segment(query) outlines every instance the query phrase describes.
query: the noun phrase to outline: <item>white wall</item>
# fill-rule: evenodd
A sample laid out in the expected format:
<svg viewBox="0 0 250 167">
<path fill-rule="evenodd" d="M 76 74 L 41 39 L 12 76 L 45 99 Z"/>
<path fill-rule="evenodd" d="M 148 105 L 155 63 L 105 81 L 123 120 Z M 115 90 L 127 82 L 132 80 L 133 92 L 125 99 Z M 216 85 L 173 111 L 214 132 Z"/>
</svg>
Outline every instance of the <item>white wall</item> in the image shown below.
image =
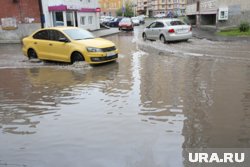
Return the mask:
<svg viewBox="0 0 250 167">
<path fill-rule="evenodd" d="M 99 14 L 97 13 L 88 13 L 78 12 L 78 27 L 80 27 L 86 29 L 92 30 L 99 29 L 100 27 L 99 18 Z M 85 17 L 85 24 L 83 25 L 81 21 L 81 17 Z M 92 16 L 93 20 L 92 19 L 92 24 L 89 24 L 89 17 Z"/>
<path fill-rule="evenodd" d="M 42 0 L 43 7 L 43 11 L 45 16 L 45 27 L 52 27 L 53 25 L 52 12 L 49 12 L 48 10 L 48 6 L 52 6 L 63 5 L 72 6 L 75 8 L 81 9 L 82 8 L 98 8 L 99 6 L 98 0 Z M 93 12 L 79 12 L 77 13 L 78 19 L 77 17 L 78 22 L 78 26 L 83 28 L 93 30 L 98 29 L 100 28 L 99 19 L 99 13 Z M 86 16 L 87 20 L 85 25 L 81 25 L 80 18 L 80 17 L 85 16 Z M 89 16 L 93 16 L 93 20 L 92 24 L 89 24 L 88 22 L 88 18 Z"/>
</svg>

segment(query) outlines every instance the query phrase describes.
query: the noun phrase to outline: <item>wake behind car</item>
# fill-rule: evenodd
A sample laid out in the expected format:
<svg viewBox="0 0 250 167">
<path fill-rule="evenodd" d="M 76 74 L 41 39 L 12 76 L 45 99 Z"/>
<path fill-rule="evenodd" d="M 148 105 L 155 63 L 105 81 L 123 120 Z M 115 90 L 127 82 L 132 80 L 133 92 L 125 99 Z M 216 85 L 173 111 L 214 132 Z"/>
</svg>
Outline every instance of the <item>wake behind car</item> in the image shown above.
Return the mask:
<svg viewBox="0 0 250 167">
<path fill-rule="evenodd" d="M 143 40 L 146 41 L 147 39 L 152 40 L 159 40 L 164 43 L 170 41 L 179 41 L 183 40 L 187 41 L 188 39 L 192 38 L 192 27 L 189 25 L 178 19 L 160 19 L 162 20 L 157 20 L 155 21 L 145 28 L 142 34 Z"/>
<path fill-rule="evenodd" d="M 106 62 L 115 61 L 118 57 L 118 50 L 113 42 L 105 39 L 99 38 L 95 38 L 90 32 L 80 28 L 72 27 L 54 27 L 50 28 L 40 29 L 31 35 L 23 39 L 23 46 L 22 51 L 29 59 L 36 58 L 43 60 L 50 60 L 55 61 L 68 62 L 73 63 L 77 61 L 85 61 L 91 64 L 105 63 Z"/>
</svg>

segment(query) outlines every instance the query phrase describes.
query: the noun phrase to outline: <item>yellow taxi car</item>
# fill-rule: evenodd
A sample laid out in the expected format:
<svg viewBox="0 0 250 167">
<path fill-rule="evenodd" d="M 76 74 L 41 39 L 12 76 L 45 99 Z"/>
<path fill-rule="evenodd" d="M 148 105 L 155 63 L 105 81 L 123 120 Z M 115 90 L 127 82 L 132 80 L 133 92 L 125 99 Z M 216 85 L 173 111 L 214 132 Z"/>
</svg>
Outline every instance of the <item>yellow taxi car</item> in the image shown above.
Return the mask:
<svg viewBox="0 0 250 167">
<path fill-rule="evenodd" d="M 108 40 L 100 38 L 95 38 L 90 32 L 80 28 L 72 27 L 55 27 L 51 28 L 47 28 L 41 29 L 37 31 L 29 36 L 23 39 L 23 46 L 22 50 L 25 56 L 31 59 L 37 58 L 43 60 L 50 60 L 55 61 L 68 62 L 73 63 L 77 61 L 85 61 L 91 64 L 95 64 L 107 62 L 114 61 L 118 58 L 118 49 L 116 48 L 114 43 Z"/>
</svg>

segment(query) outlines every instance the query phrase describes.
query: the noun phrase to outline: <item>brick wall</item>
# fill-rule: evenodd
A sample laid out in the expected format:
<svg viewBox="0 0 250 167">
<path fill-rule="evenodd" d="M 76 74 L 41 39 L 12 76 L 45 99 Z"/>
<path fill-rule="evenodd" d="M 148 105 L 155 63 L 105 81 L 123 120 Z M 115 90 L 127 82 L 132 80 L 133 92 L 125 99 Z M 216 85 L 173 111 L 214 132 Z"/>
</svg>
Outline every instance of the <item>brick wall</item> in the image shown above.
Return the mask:
<svg viewBox="0 0 250 167">
<path fill-rule="evenodd" d="M 17 19 L 17 23 L 24 23 L 28 20 L 24 18 L 34 18 L 34 23 L 38 23 L 40 22 L 40 18 L 39 5 L 38 0 L 0 0 L 0 18 L 13 17 Z M 17 1 L 16 2 L 16 3 L 13 2 Z"/>
</svg>

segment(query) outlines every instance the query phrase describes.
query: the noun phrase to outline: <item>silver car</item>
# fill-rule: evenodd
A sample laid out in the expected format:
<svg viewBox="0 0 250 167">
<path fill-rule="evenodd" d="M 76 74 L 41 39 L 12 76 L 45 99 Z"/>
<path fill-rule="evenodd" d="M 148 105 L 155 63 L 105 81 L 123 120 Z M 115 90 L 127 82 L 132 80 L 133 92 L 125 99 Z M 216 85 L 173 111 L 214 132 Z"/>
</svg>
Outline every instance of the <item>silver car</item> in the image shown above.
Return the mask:
<svg viewBox="0 0 250 167">
<path fill-rule="evenodd" d="M 192 37 L 192 27 L 189 25 L 178 19 L 161 19 L 155 21 L 145 28 L 142 35 L 144 41 L 148 40 L 146 39 L 153 40 L 158 40 L 158 38 L 161 42 L 165 43 L 169 41 L 179 41 L 184 40 L 186 41 Z"/>
</svg>

